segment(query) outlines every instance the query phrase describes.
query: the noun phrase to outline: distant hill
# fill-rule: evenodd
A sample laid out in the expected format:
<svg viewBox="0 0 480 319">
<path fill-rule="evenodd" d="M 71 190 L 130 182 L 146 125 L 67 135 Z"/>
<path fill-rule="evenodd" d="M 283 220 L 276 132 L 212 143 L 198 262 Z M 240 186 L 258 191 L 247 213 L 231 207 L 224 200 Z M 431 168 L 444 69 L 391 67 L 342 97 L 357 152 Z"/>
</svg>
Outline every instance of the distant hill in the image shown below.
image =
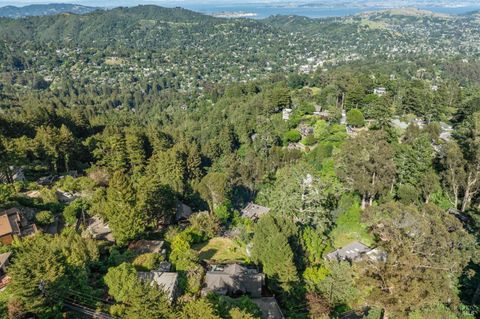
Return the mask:
<svg viewBox="0 0 480 319">
<path fill-rule="evenodd" d="M 91 12 L 102 9 L 97 7 L 91 7 L 79 5 L 71 4 L 40 4 L 38 5 L 30 5 L 22 7 L 10 6 L 0 7 L 0 17 L 18 18 L 30 16 L 42 16 L 60 14 L 64 13 L 81 14 L 85 14 Z"/>
</svg>

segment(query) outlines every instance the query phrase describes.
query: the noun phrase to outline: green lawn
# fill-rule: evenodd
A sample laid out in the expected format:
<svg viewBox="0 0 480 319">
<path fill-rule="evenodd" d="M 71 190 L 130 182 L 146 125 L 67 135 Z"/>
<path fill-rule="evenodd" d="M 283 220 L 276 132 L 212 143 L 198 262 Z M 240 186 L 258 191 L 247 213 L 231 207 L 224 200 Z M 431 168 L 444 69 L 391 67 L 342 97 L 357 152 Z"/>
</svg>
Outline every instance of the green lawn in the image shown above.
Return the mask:
<svg viewBox="0 0 480 319">
<path fill-rule="evenodd" d="M 192 247 L 200 253 L 200 259 L 209 261 L 222 263 L 225 262 L 245 262 L 248 258 L 246 254 L 245 246 L 242 246 L 236 243 L 232 240 L 228 238 L 221 237 L 217 237 L 210 240 L 209 242 L 197 245 Z"/>
</svg>

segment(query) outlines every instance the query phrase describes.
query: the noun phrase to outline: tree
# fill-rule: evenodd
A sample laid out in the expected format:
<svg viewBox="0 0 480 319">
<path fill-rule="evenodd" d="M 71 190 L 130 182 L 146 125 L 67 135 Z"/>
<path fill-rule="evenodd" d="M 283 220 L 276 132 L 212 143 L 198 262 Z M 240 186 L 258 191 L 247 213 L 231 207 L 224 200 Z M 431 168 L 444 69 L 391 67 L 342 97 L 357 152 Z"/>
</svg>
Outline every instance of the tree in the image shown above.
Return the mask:
<svg viewBox="0 0 480 319">
<path fill-rule="evenodd" d="M 365 125 L 365 120 L 363 114 L 360 110 L 356 109 L 353 109 L 347 112 L 347 123 L 352 126 L 355 127 L 361 127 Z"/>
<path fill-rule="evenodd" d="M 9 286 L 9 294 L 19 307 L 18 312 L 23 313 L 32 313 L 47 317 L 54 317 L 59 313 L 63 299 L 79 292 L 83 294 L 95 294 L 88 287 L 87 283 L 90 265 L 98 260 L 99 254 L 95 242 L 82 238 L 73 232 L 58 236 L 36 235 L 17 243 L 15 261 L 9 268 L 8 273 L 12 280 Z"/>
<path fill-rule="evenodd" d="M 298 280 L 296 267 L 294 261 L 294 257 L 292 249 L 289 243 L 289 234 L 281 228 L 281 220 L 276 218 L 269 214 L 261 218 L 255 227 L 254 236 L 252 242 L 252 259 L 262 265 L 264 273 L 276 283 L 280 285 L 284 290 L 288 291 L 293 283 Z"/>
<path fill-rule="evenodd" d="M 55 221 L 55 217 L 51 211 L 41 211 L 37 213 L 36 212 L 35 219 L 40 225 L 47 225 L 51 224 Z"/>
<path fill-rule="evenodd" d="M 337 168 L 339 175 L 346 183 L 360 194 L 362 198 L 362 209 L 372 205 L 373 200 L 380 195 L 384 194 L 391 188 L 395 175 L 395 164 L 393 160 L 393 151 L 386 139 L 386 134 L 382 131 L 369 131 L 360 134 L 348 143 L 344 144 L 338 157 Z"/>
<path fill-rule="evenodd" d="M 441 162 L 444 169 L 442 173 L 443 181 L 445 185 L 449 191 L 450 199 L 455 208 L 458 208 L 459 203 L 460 199 L 463 182 L 465 178 L 466 174 L 464 167 L 465 163 L 462 152 L 458 144 L 452 141 L 445 144 L 442 150 L 442 157 Z"/>
<path fill-rule="evenodd" d="M 164 319 L 173 318 L 171 310 L 169 306 L 168 301 L 161 287 L 155 285 L 151 285 L 150 282 L 141 282 L 133 265 L 127 263 L 123 263 L 119 266 L 110 268 L 104 278 L 104 280 L 109 289 L 109 293 L 117 301 L 122 303 L 127 306 L 123 308 L 122 318 L 132 319 L 153 318 L 160 318 Z"/>
<path fill-rule="evenodd" d="M 450 214 L 446 214 L 437 207 L 431 204 L 424 205 L 420 210 L 412 205 L 407 206 L 399 203 L 389 203 L 376 207 L 372 207 L 363 214 L 364 222 L 368 224 L 373 233 L 379 240 L 378 245 L 387 255 L 386 263 L 380 265 L 376 262 L 371 262 L 365 275 L 371 280 L 366 284 L 375 286 L 370 297 L 372 303 L 385 308 L 387 315 L 398 317 L 405 316 L 412 311 L 441 304 L 449 304 L 453 308 L 457 307 L 459 303 L 456 287 L 456 283 L 464 268 L 478 252 L 473 236 L 467 233 L 460 221 Z M 423 296 L 419 301 L 418 296 Z"/>
<path fill-rule="evenodd" d="M 302 223 L 307 224 L 312 223 L 326 229 L 332 222 L 330 213 L 337 200 L 342 188 L 338 180 L 330 176 L 322 176 L 310 165 L 302 162 L 295 165 L 285 167 L 277 171 L 275 180 L 272 186 L 263 190 L 258 197 L 269 207 L 274 211 L 299 219 Z"/>
<path fill-rule="evenodd" d="M 216 313 L 214 306 L 205 299 L 199 299 L 191 301 L 186 303 L 182 306 L 181 310 L 178 314 L 178 319 L 195 319 L 199 318 L 206 319 L 221 319 Z"/>
<path fill-rule="evenodd" d="M 135 238 L 139 235 L 144 232 L 147 226 L 148 219 L 145 210 L 139 210 L 136 205 L 136 193 L 134 188 L 127 176 L 119 171 L 113 175 L 106 193 L 106 198 L 103 203 L 104 213 L 107 218 L 116 242 L 122 245 Z"/>
<path fill-rule="evenodd" d="M 225 202 L 228 198 L 228 191 L 229 185 L 227 177 L 225 174 L 216 172 L 211 172 L 204 176 L 198 186 L 198 190 L 203 199 L 208 203 L 211 211 L 213 211 L 220 205 Z"/>
</svg>

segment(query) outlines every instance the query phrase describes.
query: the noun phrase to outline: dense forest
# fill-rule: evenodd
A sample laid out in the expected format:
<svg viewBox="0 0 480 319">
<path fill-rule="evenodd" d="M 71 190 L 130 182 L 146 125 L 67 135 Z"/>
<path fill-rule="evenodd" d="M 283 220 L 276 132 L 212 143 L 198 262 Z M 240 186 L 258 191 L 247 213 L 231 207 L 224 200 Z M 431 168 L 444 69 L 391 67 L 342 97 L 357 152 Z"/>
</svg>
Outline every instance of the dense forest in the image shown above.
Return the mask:
<svg viewBox="0 0 480 319">
<path fill-rule="evenodd" d="M 262 20 L 213 18 L 182 9 L 142 6 L 76 15 L 68 14 L 17 19 L 0 18 L 0 211 L 10 219 L 12 209 L 19 211 L 18 220 L 33 225 L 34 235 L 20 231 L 7 243 L 0 223 L 0 257 L 8 255 L 11 263 L 0 268 L 7 284 L 0 283 L 0 318 L 80 318 L 79 305 L 112 318 L 250 319 L 255 318 L 452 318 L 471 319 L 480 317 L 480 93 L 479 28 L 477 15 L 442 17 L 419 12 L 382 12 L 339 19 L 312 19 L 280 16 Z M 212 274 L 218 274 L 219 264 L 246 267 L 242 276 L 262 273 L 261 298 L 244 286 L 226 292 L 210 289 Z M 157 273 L 179 276 L 174 297 L 147 277 Z M 284 315 L 267 315 L 259 300 L 274 297 Z M 100 221 L 111 237 L 99 238 L 92 231 L 92 224 Z M 144 243 L 162 243 L 161 249 L 137 248 Z"/>
</svg>

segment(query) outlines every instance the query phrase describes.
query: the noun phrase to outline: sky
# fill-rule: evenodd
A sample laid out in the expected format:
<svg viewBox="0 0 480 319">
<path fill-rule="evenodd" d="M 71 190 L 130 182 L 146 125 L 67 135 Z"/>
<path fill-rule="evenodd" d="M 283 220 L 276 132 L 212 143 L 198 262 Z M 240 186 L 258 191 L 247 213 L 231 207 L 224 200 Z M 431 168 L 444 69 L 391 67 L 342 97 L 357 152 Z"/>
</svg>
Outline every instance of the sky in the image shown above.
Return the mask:
<svg viewBox="0 0 480 319">
<path fill-rule="evenodd" d="M 0 6 L 10 5 L 21 6 L 32 4 L 59 3 L 72 3 L 100 7 L 131 6 L 142 4 L 154 4 L 168 6 L 179 6 L 191 4 L 205 4 L 226 5 L 234 3 L 237 4 L 244 4 L 248 2 L 253 3 L 266 3 L 270 4 L 281 3 L 289 3 L 293 4 L 317 2 L 318 3 L 335 3 L 335 0 L 249 0 L 245 1 L 239 0 L 177 0 L 170 1 L 166 0 L 0 0 Z M 449 5 L 453 6 L 460 5 L 473 5 L 478 4 L 480 0 L 392 0 L 340 0 L 340 2 L 377 3 L 390 4 L 394 3 L 400 6 L 403 4 L 410 6 L 414 6 L 416 2 L 419 5 L 427 3 L 432 4 Z"/>
</svg>

